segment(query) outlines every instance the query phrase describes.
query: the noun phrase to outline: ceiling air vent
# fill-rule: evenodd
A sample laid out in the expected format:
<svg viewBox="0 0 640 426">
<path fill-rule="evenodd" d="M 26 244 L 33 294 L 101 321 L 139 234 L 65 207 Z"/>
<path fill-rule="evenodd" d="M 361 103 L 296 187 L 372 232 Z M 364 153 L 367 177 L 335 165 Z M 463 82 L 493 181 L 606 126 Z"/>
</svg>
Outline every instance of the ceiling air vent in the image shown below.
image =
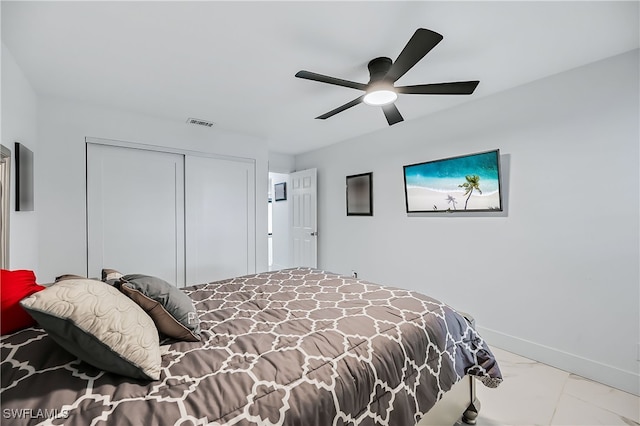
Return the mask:
<svg viewBox="0 0 640 426">
<path fill-rule="evenodd" d="M 212 127 L 214 124 L 214 122 L 193 118 L 188 118 L 187 123 L 190 124 L 198 125 L 208 127 Z"/>
</svg>

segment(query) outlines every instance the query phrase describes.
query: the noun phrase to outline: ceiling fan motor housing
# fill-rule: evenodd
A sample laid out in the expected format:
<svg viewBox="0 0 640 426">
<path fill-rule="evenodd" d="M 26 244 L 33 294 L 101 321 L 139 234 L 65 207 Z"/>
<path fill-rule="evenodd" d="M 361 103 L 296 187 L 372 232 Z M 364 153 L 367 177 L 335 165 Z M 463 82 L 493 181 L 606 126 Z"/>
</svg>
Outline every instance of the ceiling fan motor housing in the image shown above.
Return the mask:
<svg viewBox="0 0 640 426">
<path fill-rule="evenodd" d="M 387 57 L 379 57 L 372 60 L 368 63 L 368 67 L 370 75 L 370 79 L 369 84 L 385 79 L 386 76 L 392 64 L 392 60 Z"/>
</svg>

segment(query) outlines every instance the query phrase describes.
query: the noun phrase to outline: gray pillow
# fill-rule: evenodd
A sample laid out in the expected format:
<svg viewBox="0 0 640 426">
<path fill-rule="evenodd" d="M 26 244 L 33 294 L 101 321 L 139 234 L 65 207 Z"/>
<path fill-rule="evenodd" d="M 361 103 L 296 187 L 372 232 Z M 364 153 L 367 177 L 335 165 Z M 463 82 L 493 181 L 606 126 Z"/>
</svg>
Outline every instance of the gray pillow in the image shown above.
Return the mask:
<svg viewBox="0 0 640 426">
<path fill-rule="evenodd" d="M 159 278 L 140 274 L 130 274 L 120 278 L 120 290 L 143 308 L 153 320 L 159 332 L 165 335 L 179 340 L 200 341 L 200 322 L 192 301 L 186 294 L 176 287 Z"/>
<path fill-rule="evenodd" d="M 158 332 L 152 320 L 138 305 L 122 294 L 115 288 L 96 280 L 80 279 L 68 279 L 59 282 L 22 300 L 20 304 L 59 345 L 82 360 L 103 370 L 135 378 L 159 380 L 160 368 L 161 361 Z"/>
</svg>

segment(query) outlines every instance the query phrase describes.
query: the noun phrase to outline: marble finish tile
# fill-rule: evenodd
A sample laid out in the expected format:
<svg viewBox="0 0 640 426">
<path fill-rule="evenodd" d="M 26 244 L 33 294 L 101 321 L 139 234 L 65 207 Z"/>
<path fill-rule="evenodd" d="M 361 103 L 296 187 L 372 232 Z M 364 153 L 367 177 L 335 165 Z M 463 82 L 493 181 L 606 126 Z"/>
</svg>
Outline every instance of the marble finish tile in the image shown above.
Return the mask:
<svg viewBox="0 0 640 426">
<path fill-rule="evenodd" d="M 549 425 L 569 374 L 563 371 L 502 350 L 492 348 L 500 366 L 505 381 L 497 389 L 489 389 L 479 383 L 477 387 L 477 394 L 481 403 L 481 407 L 478 424 L 491 425 Z"/>
<path fill-rule="evenodd" d="M 609 426 L 637 426 L 638 423 L 620 415 L 597 406 L 568 394 L 563 394 L 558 404 L 550 425 L 555 426 L 594 426 L 598 425 Z"/>
<path fill-rule="evenodd" d="M 500 366 L 505 380 L 497 389 L 490 389 L 477 382 L 477 394 L 481 404 L 477 426 L 615 426 L 640 426 L 640 397 L 607 386 L 503 350 L 491 347 Z M 455 426 L 465 426 L 460 420 Z"/>
<path fill-rule="evenodd" d="M 590 380 L 571 374 L 568 379 L 564 391 L 565 393 L 590 404 L 607 410 L 617 414 L 640 424 L 640 397 L 624 392 Z"/>
</svg>

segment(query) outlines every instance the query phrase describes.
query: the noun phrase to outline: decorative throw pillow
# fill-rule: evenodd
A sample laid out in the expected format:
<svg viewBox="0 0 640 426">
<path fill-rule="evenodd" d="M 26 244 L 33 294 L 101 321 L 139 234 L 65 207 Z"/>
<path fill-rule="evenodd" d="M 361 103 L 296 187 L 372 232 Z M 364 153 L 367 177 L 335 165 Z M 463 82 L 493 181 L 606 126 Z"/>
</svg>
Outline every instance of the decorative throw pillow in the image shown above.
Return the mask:
<svg viewBox="0 0 640 426">
<path fill-rule="evenodd" d="M 102 281 L 106 281 L 113 280 L 121 278 L 123 274 L 116 270 L 112 269 L 102 269 Z"/>
<path fill-rule="evenodd" d="M 159 278 L 138 274 L 132 274 L 120 277 L 120 290 L 144 309 L 154 321 L 159 332 L 169 337 L 187 341 L 200 341 L 200 322 L 192 301 L 186 294 L 176 287 Z"/>
<path fill-rule="evenodd" d="M 151 318 L 137 305 L 114 288 L 100 281 L 84 279 L 73 279 L 60 282 L 23 300 L 21 304 L 29 313 L 48 333 L 50 337 L 64 348 L 82 360 L 103 370 L 134 378 L 159 380 L 161 362 L 158 333 Z"/>
<path fill-rule="evenodd" d="M 102 269 L 101 278 L 102 276 L 102 281 L 119 289 L 120 283 L 119 279 L 124 275 L 117 270 L 111 269 Z"/>
<path fill-rule="evenodd" d="M 45 289 L 46 288 L 37 284 L 34 272 L 30 270 L 15 270 L 13 271 L 2 269 L 0 273 L 0 314 L 1 318 L 0 329 L 0 335 L 8 334 L 37 324 L 32 317 L 20 306 L 19 302 L 24 298 Z"/>
</svg>

